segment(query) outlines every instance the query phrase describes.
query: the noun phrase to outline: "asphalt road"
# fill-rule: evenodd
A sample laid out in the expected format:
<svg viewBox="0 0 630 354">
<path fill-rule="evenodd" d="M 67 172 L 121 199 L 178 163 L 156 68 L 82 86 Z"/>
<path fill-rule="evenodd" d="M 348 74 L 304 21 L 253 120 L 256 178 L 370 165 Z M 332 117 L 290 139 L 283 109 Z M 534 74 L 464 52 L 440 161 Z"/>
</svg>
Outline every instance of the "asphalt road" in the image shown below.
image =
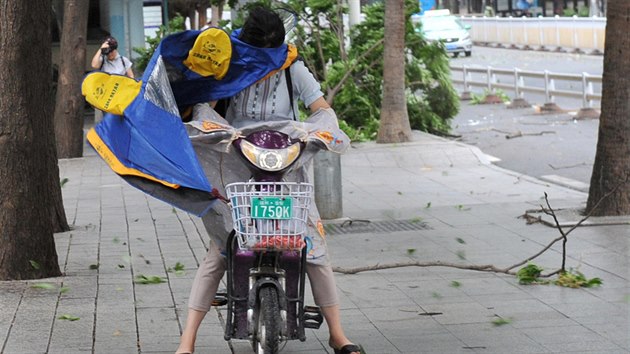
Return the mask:
<svg viewBox="0 0 630 354">
<path fill-rule="evenodd" d="M 589 184 L 595 155 L 599 120 L 595 119 L 579 120 L 574 119 L 574 114 L 580 106 L 580 100 L 562 102 L 562 107 L 566 112 L 555 114 L 539 114 L 535 108 L 509 109 L 502 105 L 473 105 L 463 100 L 461 112 L 452 121 L 453 134 L 460 135 L 460 140 L 465 143 L 478 146 L 483 152 L 498 158 L 496 165 L 528 175 L 540 178 L 565 178 Z M 585 55 L 475 47 L 470 58 L 452 58 L 451 65 L 473 65 L 536 70 L 549 70 L 554 72 L 575 73 L 585 72 L 601 75 L 603 56 Z M 536 97 L 525 97 L 533 105 L 540 105 L 545 102 L 536 101 Z"/>
</svg>

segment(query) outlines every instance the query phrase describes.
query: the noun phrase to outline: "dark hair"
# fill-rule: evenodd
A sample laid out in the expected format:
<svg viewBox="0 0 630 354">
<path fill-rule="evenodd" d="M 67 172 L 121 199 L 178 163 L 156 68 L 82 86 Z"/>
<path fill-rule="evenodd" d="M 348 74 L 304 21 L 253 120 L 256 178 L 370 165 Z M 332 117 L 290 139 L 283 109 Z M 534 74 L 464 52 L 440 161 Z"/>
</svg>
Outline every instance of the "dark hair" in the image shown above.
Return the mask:
<svg viewBox="0 0 630 354">
<path fill-rule="evenodd" d="M 284 25 L 279 15 L 273 11 L 263 7 L 256 7 L 251 9 L 239 36 L 240 40 L 255 47 L 266 48 L 275 48 L 279 47 L 284 43 L 285 35 Z"/>
<path fill-rule="evenodd" d="M 118 48 L 118 44 L 117 40 L 113 37 L 110 36 L 105 39 L 105 40 L 108 44 L 110 49 L 113 50 L 117 49 Z"/>
</svg>

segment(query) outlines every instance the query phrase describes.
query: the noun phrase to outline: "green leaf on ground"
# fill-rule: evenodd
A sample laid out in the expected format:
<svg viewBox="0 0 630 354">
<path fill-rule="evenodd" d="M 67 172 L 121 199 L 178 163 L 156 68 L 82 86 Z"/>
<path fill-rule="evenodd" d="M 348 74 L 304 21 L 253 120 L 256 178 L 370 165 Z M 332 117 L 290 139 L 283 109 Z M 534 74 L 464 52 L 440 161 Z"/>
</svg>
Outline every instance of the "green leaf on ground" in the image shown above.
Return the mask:
<svg viewBox="0 0 630 354">
<path fill-rule="evenodd" d="M 461 285 L 461 283 L 457 281 L 453 280 L 455 281 L 451 281 L 450 286 L 455 288 L 459 288 Z"/>
<path fill-rule="evenodd" d="M 456 251 L 456 254 L 459 259 L 464 260 L 466 259 L 466 255 L 464 250 L 460 250 Z"/>
<path fill-rule="evenodd" d="M 431 208 L 431 202 L 428 202 L 425 207 L 427 209 Z"/>
<path fill-rule="evenodd" d="M 138 275 L 137 277 L 136 275 L 134 282 L 140 284 L 156 284 L 163 283 L 165 282 L 164 278 L 163 278 L 159 276 L 152 276 Z"/>
<path fill-rule="evenodd" d="M 413 255 L 416 251 L 416 249 L 414 248 L 411 248 L 407 249 L 407 254 L 409 255 Z"/>
<path fill-rule="evenodd" d="M 112 242 L 116 244 L 120 243 L 120 239 L 118 237 L 114 237 L 112 240 Z"/>
<path fill-rule="evenodd" d="M 444 297 L 440 294 L 436 292 L 432 292 L 431 296 L 434 298 L 438 299 L 442 299 L 440 298 Z"/>
<path fill-rule="evenodd" d="M 68 178 L 64 178 L 60 180 L 60 185 L 63 189 L 64 185 L 70 180 Z"/>
<path fill-rule="evenodd" d="M 68 287 L 61 287 L 60 289 L 60 293 L 62 293 L 62 294 L 67 292 L 71 289 Z"/>
<path fill-rule="evenodd" d="M 176 262 L 176 263 L 173 267 L 169 267 L 167 270 L 167 272 L 174 273 L 177 275 L 181 275 L 185 274 L 184 269 L 185 271 L 185 266 L 181 263 L 180 262 Z"/>
<path fill-rule="evenodd" d="M 32 268 L 36 270 L 39 270 L 41 267 L 39 263 L 37 261 L 33 260 L 29 260 L 29 262 Z"/>
<path fill-rule="evenodd" d="M 603 281 L 599 278 L 592 278 L 590 279 L 586 278 L 584 274 L 576 270 L 570 269 L 569 271 L 561 272 L 558 277 L 558 279 L 554 281 L 554 284 L 560 286 L 572 288 L 578 288 L 583 287 L 588 288 L 602 285 Z"/>
<path fill-rule="evenodd" d="M 508 319 L 500 317 L 498 317 L 492 321 L 490 322 L 495 326 L 500 326 L 504 325 L 509 324 L 513 321 L 512 320 L 508 318 Z"/>
<path fill-rule="evenodd" d="M 99 269 L 99 264 L 97 263 L 95 264 L 90 264 L 89 267 L 90 270 L 95 270 Z"/>
<path fill-rule="evenodd" d="M 32 285 L 31 284 L 31 288 L 42 289 L 47 290 L 51 290 L 56 288 L 57 287 L 53 284 L 49 283 L 36 283 Z"/>
<path fill-rule="evenodd" d="M 416 217 L 412 219 L 409 221 L 412 223 L 417 223 L 422 222 L 423 219 L 420 217 Z"/>
<path fill-rule="evenodd" d="M 61 320 L 76 321 L 80 319 L 81 318 L 67 314 L 64 314 L 60 316 L 57 318 Z"/>
<path fill-rule="evenodd" d="M 466 243 L 462 238 L 458 237 L 457 236 L 456 241 L 461 244 L 466 244 Z"/>
<path fill-rule="evenodd" d="M 518 271 L 516 275 L 519 281 L 519 284 L 525 285 L 532 284 L 546 284 L 549 282 L 538 279 L 544 269 L 530 262 L 528 265 L 522 268 Z"/>
</svg>

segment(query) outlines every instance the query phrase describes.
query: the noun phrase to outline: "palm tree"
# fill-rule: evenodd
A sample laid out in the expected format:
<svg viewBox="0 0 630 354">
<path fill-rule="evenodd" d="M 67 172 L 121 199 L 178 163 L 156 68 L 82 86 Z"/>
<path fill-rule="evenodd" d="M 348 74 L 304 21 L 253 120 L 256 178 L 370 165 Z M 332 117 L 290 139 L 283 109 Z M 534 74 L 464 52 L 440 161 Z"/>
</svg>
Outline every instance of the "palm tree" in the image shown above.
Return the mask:
<svg viewBox="0 0 630 354">
<path fill-rule="evenodd" d="M 628 29 L 627 25 L 630 20 L 630 1 L 624 0 L 609 0 L 607 7 L 607 25 L 606 29 L 601 111 L 596 155 L 590 185 L 589 195 L 587 203 L 587 212 L 597 216 L 630 215 L 630 85 L 627 76 L 630 71 L 630 53 Z"/>
<path fill-rule="evenodd" d="M 41 278 L 60 275 L 53 234 L 54 226 L 51 214 L 61 197 L 54 133 L 51 82 L 50 78 L 52 73 L 50 24 L 51 0 L 20 1 L 0 0 L 0 42 L 4 51 L 0 58 L 0 134 L 0 228 L 0 280 Z"/>
<path fill-rule="evenodd" d="M 56 95 L 55 116 L 55 131 L 58 155 L 59 158 L 68 158 L 81 157 L 83 152 L 83 125 L 85 100 L 81 94 L 81 85 L 83 77 L 86 58 L 86 44 L 89 1 L 79 0 L 65 0 L 64 4 L 62 33 L 61 38 L 59 77 Z"/>
<path fill-rule="evenodd" d="M 405 85 L 405 58 L 404 54 L 405 44 L 405 8 L 404 0 L 386 0 L 385 9 L 384 47 L 383 90 L 383 97 L 381 107 L 379 130 L 377 136 L 377 143 L 394 143 L 411 141 L 411 130 L 407 111 Z"/>
</svg>

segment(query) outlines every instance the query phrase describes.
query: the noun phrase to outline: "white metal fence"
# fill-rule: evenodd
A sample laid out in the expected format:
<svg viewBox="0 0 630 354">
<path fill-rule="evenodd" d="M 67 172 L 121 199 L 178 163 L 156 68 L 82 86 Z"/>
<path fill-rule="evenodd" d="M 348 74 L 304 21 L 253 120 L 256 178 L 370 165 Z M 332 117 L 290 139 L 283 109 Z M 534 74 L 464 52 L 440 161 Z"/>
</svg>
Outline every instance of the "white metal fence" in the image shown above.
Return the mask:
<svg viewBox="0 0 630 354">
<path fill-rule="evenodd" d="M 547 71 L 538 72 L 521 70 L 517 68 L 511 69 L 501 69 L 489 67 L 470 67 L 465 66 L 451 66 L 453 83 L 463 87 L 463 96 L 473 92 L 474 86 L 492 93 L 499 89 L 515 93 L 513 98 L 525 99 L 525 93 L 533 93 L 544 96 L 545 104 L 554 104 L 556 97 L 566 97 L 581 100 L 581 109 L 593 109 L 596 103 L 601 102 L 601 92 L 602 76 L 591 75 L 586 73 L 579 74 L 566 74 Z"/>
<path fill-rule="evenodd" d="M 544 48 L 560 48 L 586 52 L 603 52 L 605 35 L 606 19 L 595 17 L 590 18 L 576 17 L 520 17 L 516 18 L 510 17 L 476 17 L 461 17 L 462 22 L 471 26 L 470 32 L 473 42 L 480 44 L 494 43 L 499 45 Z"/>
</svg>

